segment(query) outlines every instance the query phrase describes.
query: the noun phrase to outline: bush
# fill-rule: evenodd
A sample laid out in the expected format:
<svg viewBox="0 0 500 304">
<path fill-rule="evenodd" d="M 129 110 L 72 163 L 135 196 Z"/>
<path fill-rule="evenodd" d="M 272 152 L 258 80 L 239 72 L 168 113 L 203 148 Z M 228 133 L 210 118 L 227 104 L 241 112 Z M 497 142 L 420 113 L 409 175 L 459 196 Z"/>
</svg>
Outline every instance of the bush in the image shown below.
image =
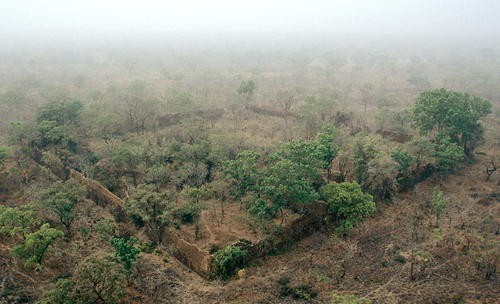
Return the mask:
<svg viewBox="0 0 500 304">
<path fill-rule="evenodd" d="M 344 230 L 348 230 L 352 228 L 366 217 L 376 213 L 376 206 L 371 195 L 362 192 L 361 187 L 356 182 L 348 183 L 337 183 L 333 182 L 321 188 L 322 198 L 328 203 L 330 211 L 340 220 L 341 226 L 340 228 Z"/>
<path fill-rule="evenodd" d="M 295 299 L 310 300 L 316 297 L 318 293 L 312 290 L 312 286 L 308 284 L 300 284 L 302 285 L 292 286 L 288 286 L 286 285 L 282 287 L 280 291 L 280 295 L 281 297 L 285 297 L 289 296 Z"/>
<path fill-rule="evenodd" d="M 248 252 L 245 250 L 237 246 L 230 245 L 221 250 L 218 251 L 213 254 L 213 259 L 212 263 L 214 271 L 213 276 L 216 276 L 222 279 L 226 279 L 233 275 L 234 275 L 236 268 L 240 268 L 245 266 L 245 258 Z"/>
<path fill-rule="evenodd" d="M 178 216 L 182 223 L 193 223 L 196 217 L 200 215 L 201 209 L 199 205 L 194 203 L 189 203 L 187 204 L 182 206 L 177 209 L 176 214 Z"/>
<path fill-rule="evenodd" d="M 369 304 L 372 302 L 368 299 L 364 298 L 359 298 L 353 295 L 339 295 L 335 293 L 332 296 L 332 300 L 329 304 Z"/>
</svg>

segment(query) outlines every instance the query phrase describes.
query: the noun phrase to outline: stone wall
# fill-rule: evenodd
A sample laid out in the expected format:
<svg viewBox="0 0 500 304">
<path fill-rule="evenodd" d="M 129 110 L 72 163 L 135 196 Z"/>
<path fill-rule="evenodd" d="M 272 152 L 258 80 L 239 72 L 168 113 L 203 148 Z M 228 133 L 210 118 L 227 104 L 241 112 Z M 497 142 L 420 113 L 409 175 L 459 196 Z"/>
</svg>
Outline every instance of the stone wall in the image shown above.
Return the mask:
<svg viewBox="0 0 500 304">
<path fill-rule="evenodd" d="M 111 210 L 112 214 L 117 215 L 122 215 L 125 204 L 123 200 L 114 194 L 105 187 L 98 182 L 91 179 L 87 178 L 82 174 L 76 170 L 70 169 L 69 172 L 69 177 L 73 179 L 81 185 L 87 189 L 88 196 L 98 204 Z"/>
<path fill-rule="evenodd" d="M 167 245 L 170 250 L 171 254 L 185 265 L 198 274 L 207 280 L 209 278 L 211 270 L 211 256 L 209 252 L 205 250 L 200 249 L 197 245 L 190 243 L 184 240 L 179 234 L 172 231 L 167 230 L 164 234 L 162 238 L 162 243 Z"/>
<path fill-rule="evenodd" d="M 200 118 L 208 120 L 217 120 L 221 118 L 226 110 L 218 108 L 220 109 L 199 110 L 182 113 L 176 113 L 166 114 L 158 117 L 157 120 L 159 126 L 164 127 L 179 124 L 183 119 L 190 118 Z"/>
<path fill-rule="evenodd" d="M 305 206 L 303 215 L 288 225 L 277 231 L 277 232 L 254 244 L 250 244 L 243 242 L 238 242 L 232 245 L 238 246 L 248 251 L 247 258 L 247 262 L 264 256 L 276 250 L 287 247 L 291 244 L 304 238 L 312 234 L 327 223 L 328 207 L 326 203 L 321 201 Z"/>
<path fill-rule="evenodd" d="M 327 222 L 327 204 L 323 202 L 316 202 L 303 208 L 303 215 L 299 218 L 284 227 L 275 233 L 256 243 L 243 242 L 239 241 L 230 245 L 241 247 L 241 248 L 247 250 L 246 262 L 262 257 L 276 250 L 287 247 L 292 243 L 298 241 L 320 229 Z M 163 239 L 163 244 L 168 244 L 172 255 L 199 275 L 206 279 L 210 278 L 212 267 L 212 255 L 207 251 L 201 249 L 194 244 L 188 242 L 183 238 L 181 234 L 173 230 L 165 232 Z"/>
</svg>

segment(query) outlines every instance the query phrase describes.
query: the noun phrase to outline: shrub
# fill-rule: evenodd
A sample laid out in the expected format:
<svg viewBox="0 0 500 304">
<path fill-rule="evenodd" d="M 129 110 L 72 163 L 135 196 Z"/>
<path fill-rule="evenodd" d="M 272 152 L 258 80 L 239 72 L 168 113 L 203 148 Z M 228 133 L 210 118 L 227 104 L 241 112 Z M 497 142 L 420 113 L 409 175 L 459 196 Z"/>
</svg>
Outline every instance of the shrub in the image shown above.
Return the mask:
<svg viewBox="0 0 500 304">
<path fill-rule="evenodd" d="M 133 264 L 137 258 L 137 256 L 141 251 L 141 249 L 133 245 L 137 242 L 137 238 L 130 238 L 110 237 L 110 243 L 115 249 L 115 257 L 123 263 L 125 270 L 130 270 Z"/>
<path fill-rule="evenodd" d="M 226 279 L 233 275 L 236 269 L 236 268 L 240 268 L 245 266 L 245 258 L 248 252 L 245 250 L 237 246 L 230 245 L 221 250 L 218 251 L 213 254 L 213 259 L 212 263 L 214 270 L 213 275 L 218 277 L 222 279 Z"/>
<path fill-rule="evenodd" d="M 364 298 L 359 298 L 353 295 L 339 295 L 335 293 L 332 296 L 332 300 L 329 304 L 369 304 L 372 302 L 368 299 Z"/>
<path fill-rule="evenodd" d="M 340 228 L 344 230 L 348 230 L 352 228 L 364 218 L 373 214 L 376 212 L 376 206 L 371 195 L 362 192 L 361 187 L 356 182 L 348 183 L 334 183 L 336 182 L 323 186 L 321 189 L 323 199 L 328 203 L 330 211 L 340 220 L 341 226 Z"/>
<path fill-rule="evenodd" d="M 193 223 L 196 217 L 200 215 L 201 209 L 199 205 L 200 204 L 193 203 L 189 203 L 182 206 L 177 209 L 176 214 L 178 216 L 182 223 Z"/>
<path fill-rule="evenodd" d="M 281 288 L 280 292 L 280 296 L 283 297 L 289 296 L 295 299 L 310 300 L 316 297 L 317 296 L 317 292 L 313 291 L 312 286 L 308 284 L 300 284 L 302 285 L 292 286 L 288 286 L 286 285 Z"/>
</svg>

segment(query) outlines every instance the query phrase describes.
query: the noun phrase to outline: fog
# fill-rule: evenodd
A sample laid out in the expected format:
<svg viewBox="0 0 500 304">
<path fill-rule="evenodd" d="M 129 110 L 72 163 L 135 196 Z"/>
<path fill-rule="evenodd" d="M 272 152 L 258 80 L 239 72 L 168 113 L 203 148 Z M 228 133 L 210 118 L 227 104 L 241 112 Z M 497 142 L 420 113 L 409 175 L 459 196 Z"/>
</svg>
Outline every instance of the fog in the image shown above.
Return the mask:
<svg viewBox="0 0 500 304">
<path fill-rule="evenodd" d="M 27 40 L 53 41 L 62 37 L 77 40 L 101 38 L 105 40 L 118 37 L 127 38 L 163 35 L 173 36 L 202 35 L 216 38 L 220 35 L 237 37 L 241 35 L 285 35 L 290 38 L 309 36 L 354 38 L 365 39 L 366 37 L 377 38 L 407 39 L 411 37 L 422 39 L 474 40 L 489 43 L 498 41 L 500 34 L 500 1 L 494 0 L 346 0 L 315 0 L 309 1 L 287 0 L 265 0 L 245 1 L 223 0 L 206 1 L 200 0 L 168 1 L 93 0 L 81 1 L 53 0 L 38 1 L 22 0 L 1 0 L 0 5 L 0 34 L 6 41 Z"/>
</svg>

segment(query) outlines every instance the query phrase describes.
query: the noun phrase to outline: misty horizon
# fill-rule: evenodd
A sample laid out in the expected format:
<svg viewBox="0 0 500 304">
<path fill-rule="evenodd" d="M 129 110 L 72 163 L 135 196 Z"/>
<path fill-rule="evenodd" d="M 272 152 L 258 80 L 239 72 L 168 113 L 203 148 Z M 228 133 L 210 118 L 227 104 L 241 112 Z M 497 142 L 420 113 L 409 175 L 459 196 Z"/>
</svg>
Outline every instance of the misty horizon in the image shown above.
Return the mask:
<svg viewBox="0 0 500 304">
<path fill-rule="evenodd" d="M 391 0 L 377 1 L 278 1 L 254 1 L 250 3 L 237 1 L 185 1 L 181 3 L 150 1 L 107 1 L 103 3 L 96 1 L 74 2 L 55 0 L 34 2 L 30 1 L 7 1 L 0 4 L 0 35 L 4 43 L 13 45 L 27 41 L 45 43 L 60 41 L 77 41 L 111 42 L 159 40 L 202 40 L 206 42 L 221 40 L 235 41 L 246 40 L 320 40 L 357 42 L 426 41 L 430 43 L 476 43 L 487 46 L 497 46 L 500 40 L 500 19 L 497 15 L 500 10 L 500 2 L 491 0 L 471 1 L 395 1 Z"/>
</svg>

